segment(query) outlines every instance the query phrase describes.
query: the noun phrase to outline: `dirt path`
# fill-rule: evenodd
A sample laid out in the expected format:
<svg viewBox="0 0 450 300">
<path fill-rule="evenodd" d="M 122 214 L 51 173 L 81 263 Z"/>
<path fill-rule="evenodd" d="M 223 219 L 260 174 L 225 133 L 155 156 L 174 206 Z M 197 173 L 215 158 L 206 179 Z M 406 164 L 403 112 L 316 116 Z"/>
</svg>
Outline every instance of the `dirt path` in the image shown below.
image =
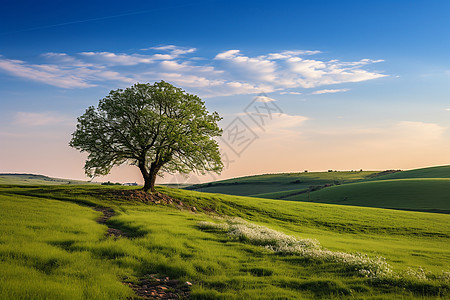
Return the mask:
<svg viewBox="0 0 450 300">
<path fill-rule="evenodd" d="M 128 282 L 123 283 L 130 286 L 141 299 L 189 299 L 190 287 L 192 284 L 189 282 L 184 282 L 177 280 L 170 280 L 169 277 L 162 278 L 158 278 L 157 274 L 149 274 L 141 278 L 138 283 Z"/>
<path fill-rule="evenodd" d="M 147 274 L 138 280 L 138 282 L 125 281 L 122 283 L 133 289 L 136 295 L 140 299 L 163 299 L 167 300 L 172 299 L 189 299 L 191 282 L 184 282 L 177 280 L 171 280 L 167 277 L 160 278 L 155 274 Z M 112 208 L 102 207 L 98 207 L 94 209 L 103 213 L 96 221 L 100 224 L 104 224 L 108 226 L 107 221 L 116 214 Z M 106 235 L 107 237 L 111 236 L 115 238 L 122 237 L 127 237 L 126 233 L 119 229 L 112 228 L 108 227 Z M 136 298 L 128 298 L 132 300 Z"/>
<path fill-rule="evenodd" d="M 104 224 L 108 226 L 106 223 L 111 217 L 115 215 L 115 211 L 111 208 L 102 207 L 98 207 L 94 209 L 103 213 L 103 215 L 98 218 L 97 221 L 100 224 Z M 106 236 L 121 237 L 119 236 L 127 237 L 126 233 L 121 230 L 113 228 L 108 227 L 107 231 Z"/>
</svg>

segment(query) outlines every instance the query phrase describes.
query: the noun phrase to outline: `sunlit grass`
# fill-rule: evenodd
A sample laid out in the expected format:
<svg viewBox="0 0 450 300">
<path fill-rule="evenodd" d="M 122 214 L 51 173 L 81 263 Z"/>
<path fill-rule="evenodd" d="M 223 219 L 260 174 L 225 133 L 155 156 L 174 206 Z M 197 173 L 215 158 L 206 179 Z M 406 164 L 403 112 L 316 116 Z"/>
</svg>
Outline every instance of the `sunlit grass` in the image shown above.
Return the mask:
<svg viewBox="0 0 450 300">
<path fill-rule="evenodd" d="M 355 272 L 339 262 L 323 259 L 314 260 L 261 247 L 265 242 L 253 244 L 219 233 L 199 230 L 199 222 L 223 222 L 214 214 L 194 213 L 169 206 L 129 203 L 111 196 L 108 191 L 123 188 L 119 187 L 42 187 L 0 188 L 0 299 L 124 299 L 133 292 L 121 283 L 124 278 L 135 279 L 145 274 L 155 274 L 192 282 L 192 299 L 244 299 L 367 298 L 374 297 L 378 299 L 437 297 L 445 298 L 448 288 L 441 279 L 415 280 L 404 282 L 389 280 L 375 282 Z M 164 188 L 158 189 L 202 211 L 206 206 L 222 215 L 242 218 L 265 228 L 279 232 L 281 237 L 292 236 L 298 239 L 317 239 L 322 247 L 334 252 L 361 253 L 374 257 L 383 256 L 396 272 L 419 272 L 419 267 L 435 275 L 447 270 L 450 253 L 446 246 L 449 242 L 449 216 L 445 215 L 340 206 L 227 196 Z M 107 223 L 131 232 L 131 238 L 105 238 L 106 226 L 94 222 L 100 213 L 90 208 L 97 205 L 113 207 L 118 214 Z M 27 281 L 26 287 L 22 287 L 25 277 Z"/>
<path fill-rule="evenodd" d="M 0 195 L 0 295 L 0 299 L 91 299 L 122 298 L 132 293 L 117 281 L 122 272 L 118 267 L 101 257 L 95 258 L 89 251 L 72 251 L 73 247 L 80 243 L 98 243 L 103 239 L 105 227 L 94 222 L 99 213 L 88 208 L 58 201 L 28 197 Z"/>
</svg>

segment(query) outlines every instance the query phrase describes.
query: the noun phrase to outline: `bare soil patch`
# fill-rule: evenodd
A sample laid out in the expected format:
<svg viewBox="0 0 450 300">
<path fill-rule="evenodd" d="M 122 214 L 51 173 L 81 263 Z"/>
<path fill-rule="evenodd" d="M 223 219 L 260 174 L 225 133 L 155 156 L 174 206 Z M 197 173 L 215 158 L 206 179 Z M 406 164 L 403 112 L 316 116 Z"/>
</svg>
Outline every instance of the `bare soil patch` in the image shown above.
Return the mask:
<svg viewBox="0 0 450 300">
<path fill-rule="evenodd" d="M 190 286 L 193 285 L 189 282 L 183 282 L 179 280 L 172 280 L 168 277 L 159 278 L 156 274 L 148 274 L 140 278 L 136 284 L 136 282 L 124 281 L 123 283 L 132 288 L 139 299 L 189 299 L 190 295 Z M 141 191 L 132 190 L 116 191 L 113 196 L 136 201 L 140 201 L 145 203 L 164 204 L 170 204 L 175 205 L 181 209 L 182 208 L 190 209 L 191 211 L 195 211 L 195 207 L 189 207 L 184 205 L 181 201 L 173 199 L 166 195 L 159 193 L 154 193 L 152 194 Z M 103 213 L 96 221 L 100 224 L 106 224 L 109 219 L 115 215 L 115 211 L 111 208 L 107 207 L 96 207 L 95 210 Z M 112 236 L 116 238 L 121 237 L 127 237 L 126 233 L 119 229 L 112 228 L 108 227 L 106 236 Z M 134 297 L 128 299 L 135 299 Z"/>
<path fill-rule="evenodd" d="M 111 208 L 102 207 L 98 207 L 94 209 L 103 213 L 103 215 L 98 218 L 97 222 L 101 224 L 106 224 L 107 220 L 111 218 L 111 217 L 115 215 L 115 211 Z M 108 236 L 118 237 L 122 236 L 126 236 L 128 235 L 124 232 L 122 230 L 108 227 L 107 232 L 105 235 Z"/>
<path fill-rule="evenodd" d="M 172 280 L 168 277 L 160 278 L 155 274 L 149 274 L 141 278 L 138 283 L 128 282 L 124 282 L 124 284 L 128 285 L 135 291 L 136 295 L 144 299 L 189 299 L 190 286 L 193 285 L 189 282 L 184 282 L 177 280 Z"/>
</svg>

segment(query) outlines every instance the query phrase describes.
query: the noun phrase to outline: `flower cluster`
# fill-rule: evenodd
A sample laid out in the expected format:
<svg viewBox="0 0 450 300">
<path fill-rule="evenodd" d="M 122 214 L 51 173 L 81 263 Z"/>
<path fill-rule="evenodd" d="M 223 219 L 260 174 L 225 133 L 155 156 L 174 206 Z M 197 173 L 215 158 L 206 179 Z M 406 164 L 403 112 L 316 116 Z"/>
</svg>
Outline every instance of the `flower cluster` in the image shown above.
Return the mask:
<svg viewBox="0 0 450 300">
<path fill-rule="evenodd" d="M 406 270 L 406 274 L 408 277 L 415 278 L 416 278 L 420 280 L 428 280 L 428 276 L 432 274 L 428 273 L 428 275 L 423 268 L 419 267 L 417 270 L 411 269 L 413 268 L 409 268 Z"/>
<path fill-rule="evenodd" d="M 225 223 L 200 222 L 198 226 L 203 229 L 208 229 L 225 232 L 231 237 L 243 241 L 253 244 L 263 246 L 267 249 L 282 254 L 300 255 L 303 257 L 313 260 L 318 260 L 339 263 L 355 269 L 358 274 L 365 277 L 375 279 L 385 278 L 394 276 L 394 273 L 383 257 L 376 257 L 372 258 L 364 254 L 358 253 L 348 253 L 331 251 L 321 247 L 319 242 L 314 239 L 300 239 L 266 227 L 250 223 L 237 218 L 230 219 Z"/>
<path fill-rule="evenodd" d="M 208 229 L 216 231 L 222 231 L 226 232 L 229 230 L 229 226 L 228 223 L 217 223 L 202 221 L 197 224 L 200 229 Z"/>
</svg>

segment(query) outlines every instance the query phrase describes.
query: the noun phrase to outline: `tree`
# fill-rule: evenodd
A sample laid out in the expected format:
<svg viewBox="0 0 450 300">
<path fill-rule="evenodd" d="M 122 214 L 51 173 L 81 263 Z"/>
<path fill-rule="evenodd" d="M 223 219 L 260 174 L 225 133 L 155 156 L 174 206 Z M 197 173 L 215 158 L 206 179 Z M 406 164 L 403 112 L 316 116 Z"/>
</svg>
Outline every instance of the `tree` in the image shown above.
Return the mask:
<svg viewBox="0 0 450 300">
<path fill-rule="evenodd" d="M 108 96 L 100 100 L 97 108 L 90 106 L 83 115 L 79 117 L 76 131 L 72 135 L 69 145 L 83 152 L 88 152 L 88 157 L 84 165 L 85 172 L 88 176 L 107 175 L 113 166 L 127 163 L 138 166 L 144 179 L 144 191 L 155 191 L 154 186 L 157 175 L 166 172 L 172 173 L 176 172 L 187 173 L 193 171 L 204 174 L 208 171 L 219 173 L 223 168 L 217 143 L 213 138 L 221 135 L 222 131 L 216 123 L 222 119 L 217 112 L 209 113 L 203 102 L 198 96 L 190 94 L 163 81 L 152 84 L 137 84 L 124 90 L 120 89 L 111 91 Z"/>
</svg>

